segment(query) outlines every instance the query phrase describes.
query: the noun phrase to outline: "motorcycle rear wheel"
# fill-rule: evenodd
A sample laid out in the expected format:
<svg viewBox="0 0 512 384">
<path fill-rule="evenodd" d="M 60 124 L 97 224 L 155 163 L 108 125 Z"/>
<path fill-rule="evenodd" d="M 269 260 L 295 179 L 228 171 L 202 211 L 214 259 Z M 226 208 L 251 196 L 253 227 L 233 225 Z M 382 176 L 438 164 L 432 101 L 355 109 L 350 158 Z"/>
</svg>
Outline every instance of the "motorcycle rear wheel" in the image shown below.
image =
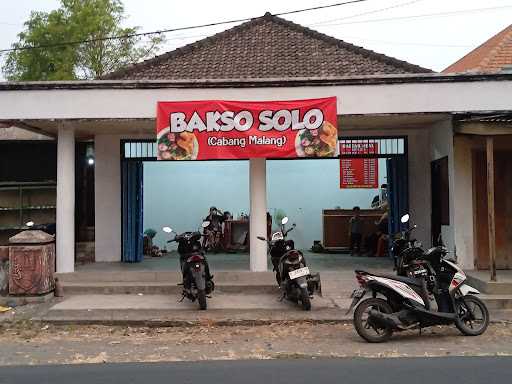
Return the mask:
<svg viewBox="0 0 512 384">
<path fill-rule="evenodd" d="M 198 290 L 197 297 L 199 305 L 200 310 L 205 310 L 207 309 L 207 305 L 206 296 L 205 290 Z"/>
<path fill-rule="evenodd" d="M 471 295 L 468 295 L 463 297 L 464 301 L 458 299 L 455 303 L 457 316 L 455 322 L 457 329 L 463 334 L 467 336 L 477 336 L 483 334 L 489 325 L 489 313 L 485 303 L 475 296 Z"/>
<path fill-rule="evenodd" d="M 365 341 L 372 343 L 380 343 L 389 340 L 393 333 L 392 329 L 388 327 L 384 328 L 377 328 L 368 323 L 368 318 L 364 318 L 366 312 L 372 309 L 376 309 L 384 313 L 389 314 L 393 312 L 392 308 L 385 300 L 378 298 L 370 298 L 361 302 L 357 307 L 354 313 L 354 325 L 357 332 Z"/>
<path fill-rule="evenodd" d="M 312 310 L 311 309 L 311 303 L 308 290 L 307 288 L 301 288 L 301 298 L 300 298 L 302 305 L 303 310 L 308 311 Z"/>
</svg>

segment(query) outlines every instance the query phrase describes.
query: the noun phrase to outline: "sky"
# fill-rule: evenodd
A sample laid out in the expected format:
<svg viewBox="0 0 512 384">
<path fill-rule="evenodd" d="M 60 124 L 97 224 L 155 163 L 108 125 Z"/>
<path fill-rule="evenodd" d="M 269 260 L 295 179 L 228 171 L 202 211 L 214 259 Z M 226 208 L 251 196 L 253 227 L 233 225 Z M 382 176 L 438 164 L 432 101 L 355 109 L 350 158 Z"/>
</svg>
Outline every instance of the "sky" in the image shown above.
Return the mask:
<svg viewBox="0 0 512 384">
<path fill-rule="evenodd" d="M 512 23 L 512 0 L 368 0 L 360 3 L 284 16 L 290 20 L 326 34 L 369 49 L 437 71 L 442 70 Z M 183 1 L 161 0 L 124 0 L 127 17 L 123 26 L 140 26 L 141 32 L 182 27 L 235 19 L 257 17 L 267 12 L 276 13 L 342 2 L 338 0 L 287 0 L 229 1 L 225 0 L 205 1 L 191 0 Z M 0 49 L 10 48 L 32 10 L 47 11 L 58 8 L 59 0 L 0 0 Z M 174 49 L 229 28 L 237 24 L 166 33 L 167 40 L 160 53 Z"/>
</svg>

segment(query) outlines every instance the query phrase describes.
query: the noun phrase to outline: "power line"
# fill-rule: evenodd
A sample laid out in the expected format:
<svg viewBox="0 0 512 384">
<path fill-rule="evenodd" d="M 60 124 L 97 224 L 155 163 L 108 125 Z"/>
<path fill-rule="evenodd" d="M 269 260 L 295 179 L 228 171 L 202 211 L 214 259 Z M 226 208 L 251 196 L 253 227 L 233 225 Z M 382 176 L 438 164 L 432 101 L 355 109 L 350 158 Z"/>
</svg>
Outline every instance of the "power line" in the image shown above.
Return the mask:
<svg viewBox="0 0 512 384">
<path fill-rule="evenodd" d="M 145 36 L 162 34 L 172 32 L 195 29 L 242 22 L 250 21 L 253 18 L 243 18 L 241 19 L 237 19 L 210 23 L 198 25 L 175 28 L 148 32 L 144 32 L 115 36 L 111 36 L 100 38 L 88 39 L 76 41 L 71 41 L 58 43 L 37 45 L 38 46 L 29 46 L 5 49 L 0 50 L 0 53 L 23 50 L 42 49 L 58 47 L 69 45 L 73 45 L 86 44 L 101 41 L 106 41 L 122 39 L 126 39 Z M 327 5 L 311 7 L 278 13 L 274 16 L 280 16 L 312 11 L 359 3 L 365 2 L 371 0 L 351 0 Z"/>
<path fill-rule="evenodd" d="M 365 15 L 373 14 L 381 12 L 410 5 L 417 3 L 424 0 L 412 0 L 414 1 L 410 1 L 383 8 L 378 9 L 360 13 L 339 18 L 327 20 L 308 25 L 311 26 L 317 26 L 336 21 L 344 20 L 352 18 L 354 18 Z"/>
<path fill-rule="evenodd" d="M 419 18 L 426 18 L 442 16 L 447 16 L 463 14 L 468 13 L 480 12 L 501 9 L 512 8 L 512 5 L 508 5 L 504 6 L 492 7 L 485 8 L 471 9 L 455 11 L 444 12 L 425 14 L 413 15 L 376 19 L 363 20 L 357 21 L 353 21 L 338 23 L 320 25 L 320 27 L 325 27 L 342 25 L 355 24 L 359 24 L 375 22 L 380 22 L 402 20 L 412 19 Z"/>
<path fill-rule="evenodd" d="M 343 39 L 347 38 L 348 39 L 358 40 L 366 42 L 372 42 L 393 45 L 416 46 L 434 47 L 447 48 L 471 48 L 475 46 L 473 45 L 449 44 L 424 43 L 418 42 L 405 42 L 395 41 L 381 40 L 362 37 L 350 36 L 344 36 Z"/>
</svg>

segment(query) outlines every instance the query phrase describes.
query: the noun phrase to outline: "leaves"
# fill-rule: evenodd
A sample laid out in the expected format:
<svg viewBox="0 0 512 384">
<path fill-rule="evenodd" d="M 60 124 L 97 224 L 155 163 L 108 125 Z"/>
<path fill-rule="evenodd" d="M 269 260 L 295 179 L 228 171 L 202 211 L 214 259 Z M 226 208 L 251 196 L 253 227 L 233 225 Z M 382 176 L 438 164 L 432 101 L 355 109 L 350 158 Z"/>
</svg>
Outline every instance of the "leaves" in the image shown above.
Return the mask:
<svg viewBox="0 0 512 384">
<path fill-rule="evenodd" d="M 123 3 L 119 0 L 62 0 L 59 9 L 49 12 L 32 12 L 25 24 L 25 30 L 18 35 L 18 41 L 11 46 L 18 49 L 10 52 L 2 69 L 7 79 L 22 81 L 95 79 L 130 64 L 155 55 L 164 38 L 158 35 L 152 37 L 145 43 L 141 37 L 129 36 L 139 32 L 139 27 L 124 28 L 120 26 L 125 19 Z M 67 42 L 76 42 L 104 39 L 77 44 L 60 44 Z M 22 47 L 42 46 L 42 48 L 30 49 L 21 49 Z M 115 36 L 128 36 L 120 39 L 107 39 Z"/>
</svg>

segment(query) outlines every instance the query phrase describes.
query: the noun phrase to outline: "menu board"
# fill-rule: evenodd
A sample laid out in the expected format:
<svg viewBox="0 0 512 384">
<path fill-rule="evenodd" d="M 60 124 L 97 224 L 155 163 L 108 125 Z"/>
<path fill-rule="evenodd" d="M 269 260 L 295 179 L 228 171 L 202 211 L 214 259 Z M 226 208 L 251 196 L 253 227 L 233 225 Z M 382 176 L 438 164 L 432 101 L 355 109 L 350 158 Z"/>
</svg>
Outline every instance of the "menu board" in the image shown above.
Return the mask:
<svg viewBox="0 0 512 384">
<path fill-rule="evenodd" d="M 379 187 L 378 164 L 378 158 L 348 158 L 340 157 L 340 188 L 363 188 L 374 189 Z M 340 143 L 340 153 L 345 155 L 349 154 L 356 155 L 378 153 L 378 143 L 364 142 L 366 143 L 349 142 L 351 143 Z"/>
</svg>

